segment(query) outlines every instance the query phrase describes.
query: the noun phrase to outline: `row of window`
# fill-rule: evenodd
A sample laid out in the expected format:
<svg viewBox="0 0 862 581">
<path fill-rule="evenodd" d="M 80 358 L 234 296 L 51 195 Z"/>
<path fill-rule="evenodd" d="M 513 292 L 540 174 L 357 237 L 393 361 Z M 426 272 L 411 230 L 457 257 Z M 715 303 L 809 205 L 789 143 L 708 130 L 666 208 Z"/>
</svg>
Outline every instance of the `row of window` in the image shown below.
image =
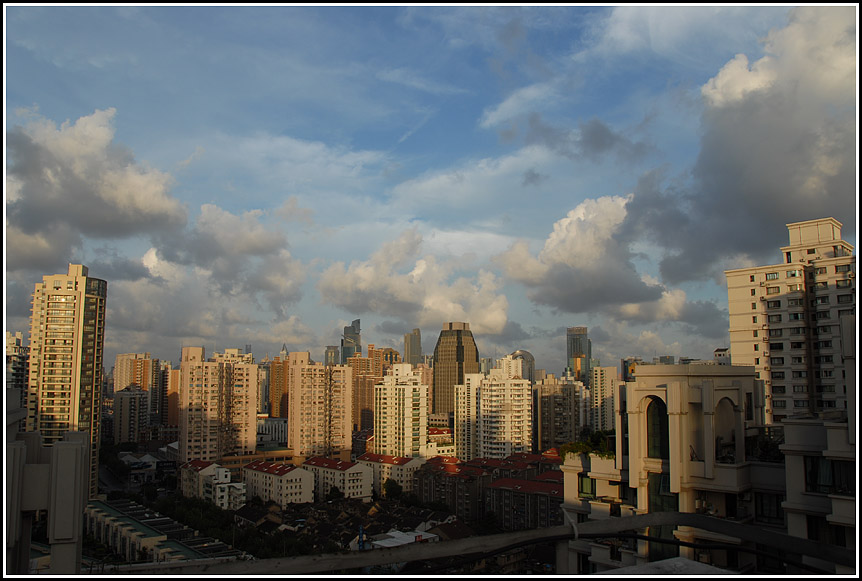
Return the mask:
<svg viewBox="0 0 862 581">
<path fill-rule="evenodd" d="M 851 272 L 851 264 L 843 264 L 841 265 L 834 265 L 834 273 L 838 274 Z M 803 277 L 804 271 L 797 269 L 785 271 L 785 278 L 799 278 Z M 827 267 L 823 266 L 816 267 L 809 273 L 809 279 L 816 275 L 826 275 L 828 271 Z M 780 272 L 770 272 L 765 274 L 765 280 L 779 280 Z M 755 282 L 755 275 L 751 274 L 750 277 L 750 282 Z"/>
</svg>

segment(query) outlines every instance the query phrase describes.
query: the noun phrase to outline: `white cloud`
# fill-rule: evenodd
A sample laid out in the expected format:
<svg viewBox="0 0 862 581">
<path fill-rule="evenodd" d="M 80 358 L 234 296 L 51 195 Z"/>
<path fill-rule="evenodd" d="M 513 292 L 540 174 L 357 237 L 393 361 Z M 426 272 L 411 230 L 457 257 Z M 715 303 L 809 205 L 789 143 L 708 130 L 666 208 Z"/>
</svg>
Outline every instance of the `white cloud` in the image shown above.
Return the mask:
<svg viewBox="0 0 862 581">
<path fill-rule="evenodd" d="M 366 261 L 354 261 L 348 266 L 341 262 L 333 264 L 322 273 L 317 286 L 324 302 L 340 307 L 355 315 L 371 313 L 400 318 L 409 325 L 438 325 L 447 321 L 467 321 L 477 333 L 500 333 L 507 322 L 508 301 L 504 295 L 498 293 L 499 282 L 493 273 L 481 269 L 472 277 L 458 275 L 452 262 L 442 262 L 430 255 L 419 256 L 422 239 L 416 230 L 406 231 L 396 240 L 386 243 Z"/>
<path fill-rule="evenodd" d="M 537 110 L 546 109 L 550 106 L 554 105 L 559 98 L 557 86 L 555 82 L 544 82 L 523 87 L 515 91 L 501 103 L 492 109 L 484 111 L 479 123 L 480 127 L 487 129 L 495 127 L 512 120 L 515 120 Z"/>
</svg>

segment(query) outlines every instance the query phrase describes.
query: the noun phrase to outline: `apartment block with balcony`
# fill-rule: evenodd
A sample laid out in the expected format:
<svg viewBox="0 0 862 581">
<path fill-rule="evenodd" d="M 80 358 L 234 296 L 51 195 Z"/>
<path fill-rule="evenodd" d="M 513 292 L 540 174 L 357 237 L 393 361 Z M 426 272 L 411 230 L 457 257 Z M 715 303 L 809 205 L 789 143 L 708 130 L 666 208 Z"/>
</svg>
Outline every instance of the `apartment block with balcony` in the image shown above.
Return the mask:
<svg viewBox="0 0 862 581">
<path fill-rule="evenodd" d="M 846 409 L 848 389 L 856 389 L 846 381 L 847 367 L 841 361 L 841 318 L 855 315 L 856 292 L 854 247 L 841 238 L 841 223 L 832 217 L 788 224 L 789 244 L 781 248 L 783 263 L 726 271 L 730 322 L 730 348 L 733 365 L 754 365 L 758 379 L 764 380 L 766 387 L 766 423 L 778 422 L 798 412 Z"/>
<path fill-rule="evenodd" d="M 330 459 L 318 456 L 307 459 L 301 466 L 314 475 L 314 495 L 316 501 L 324 500 L 333 488 L 337 488 L 347 498 L 356 498 L 369 503 L 372 498 L 373 471 L 370 467 L 362 463 Z"/>
<path fill-rule="evenodd" d="M 357 458 L 356 462 L 368 466 L 372 472 L 372 489 L 381 498 L 384 494 L 384 485 L 387 480 L 391 479 L 401 487 L 404 494 L 412 494 L 414 485 L 414 477 L 417 470 L 427 461 L 420 457 L 400 457 L 371 453 L 365 453 Z"/>
</svg>

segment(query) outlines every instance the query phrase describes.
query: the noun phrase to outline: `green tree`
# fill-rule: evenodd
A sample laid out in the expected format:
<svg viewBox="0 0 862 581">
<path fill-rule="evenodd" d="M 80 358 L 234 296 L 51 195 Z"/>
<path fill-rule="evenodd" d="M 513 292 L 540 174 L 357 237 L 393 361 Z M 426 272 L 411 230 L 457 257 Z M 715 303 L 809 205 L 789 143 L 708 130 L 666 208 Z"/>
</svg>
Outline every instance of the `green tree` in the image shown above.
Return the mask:
<svg viewBox="0 0 862 581">
<path fill-rule="evenodd" d="M 397 499 L 401 497 L 403 491 L 403 487 L 394 480 L 389 478 L 384 482 L 383 487 L 384 497 L 388 499 Z"/>
</svg>

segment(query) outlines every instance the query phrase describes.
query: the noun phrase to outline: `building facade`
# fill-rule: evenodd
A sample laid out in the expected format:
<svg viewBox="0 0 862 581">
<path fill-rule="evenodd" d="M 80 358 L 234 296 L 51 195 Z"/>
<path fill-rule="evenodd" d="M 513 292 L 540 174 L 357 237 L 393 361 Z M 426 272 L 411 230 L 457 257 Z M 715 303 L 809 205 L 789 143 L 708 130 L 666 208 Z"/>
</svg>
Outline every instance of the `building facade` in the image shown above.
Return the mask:
<svg viewBox="0 0 862 581">
<path fill-rule="evenodd" d="M 463 383 L 466 374 L 479 373 L 479 356 L 477 347 L 468 323 L 458 322 L 444 323 L 436 344 L 433 357 L 433 414 L 454 414 L 455 408 L 455 386 Z"/>
<path fill-rule="evenodd" d="M 309 352 L 294 352 L 289 354 L 288 398 L 288 447 L 292 449 L 296 457 L 305 458 L 315 456 L 348 459 L 352 446 L 352 369 L 347 365 L 326 366 L 321 363 L 311 361 Z"/>
<path fill-rule="evenodd" d="M 62 440 L 65 431 L 86 431 L 90 439 L 89 492 L 92 498 L 98 491 L 98 458 L 100 443 L 101 403 L 105 314 L 107 291 L 107 281 L 90 277 L 86 265 L 70 264 L 67 273 L 45 276 L 42 282 L 36 284 L 32 296 L 29 347 L 28 408 L 27 431 L 40 431 L 46 446 Z"/>
<path fill-rule="evenodd" d="M 404 352 L 403 361 L 415 366 L 422 363 L 421 330 L 415 327 L 411 332 L 404 335 Z"/>
<path fill-rule="evenodd" d="M 590 426 L 595 431 L 611 431 L 615 429 L 614 423 L 615 395 L 622 383 L 617 377 L 617 367 L 595 367 L 591 369 L 590 394 Z"/>
<path fill-rule="evenodd" d="M 423 375 L 418 371 L 414 371 L 412 365 L 404 363 L 394 365 L 374 388 L 374 439 L 373 452 L 379 455 L 395 457 L 418 457 L 427 442 L 428 423 L 427 410 L 428 386 L 421 383 Z"/>
<path fill-rule="evenodd" d="M 257 460 L 243 467 L 243 480 L 246 485 L 246 492 L 249 499 L 258 495 L 264 502 L 273 501 L 284 509 L 288 504 L 311 503 L 314 499 L 314 477 L 312 473 L 300 467 L 289 464 L 268 462 Z"/>
<path fill-rule="evenodd" d="M 777 422 L 799 411 L 826 411 L 846 408 L 848 387 L 846 366 L 841 362 L 841 319 L 855 314 L 856 289 L 854 247 L 841 239 L 841 223 L 832 217 L 788 224 L 789 244 L 781 248 L 783 263 L 726 271 L 730 325 L 730 348 L 733 365 L 753 365 L 758 375 L 766 383 L 767 422 Z"/>
<path fill-rule="evenodd" d="M 567 343 L 567 368 L 571 371 L 574 376 L 576 381 L 580 381 L 589 388 L 591 376 L 590 369 L 592 355 L 591 354 L 591 342 L 588 336 L 588 328 L 581 326 L 567 328 L 566 345 Z"/>
<path fill-rule="evenodd" d="M 257 405 L 256 399 L 259 377 L 257 364 L 248 362 L 242 358 L 232 358 L 229 354 L 214 354 L 210 360 L 206 360 L 203 347 L 183 347 L 180 368 L 180 431 L 179 450 L 181 463 L 193 460 L 216 461 L 226 455 L 254 453 L 256 445 Z"/>
</svg>

